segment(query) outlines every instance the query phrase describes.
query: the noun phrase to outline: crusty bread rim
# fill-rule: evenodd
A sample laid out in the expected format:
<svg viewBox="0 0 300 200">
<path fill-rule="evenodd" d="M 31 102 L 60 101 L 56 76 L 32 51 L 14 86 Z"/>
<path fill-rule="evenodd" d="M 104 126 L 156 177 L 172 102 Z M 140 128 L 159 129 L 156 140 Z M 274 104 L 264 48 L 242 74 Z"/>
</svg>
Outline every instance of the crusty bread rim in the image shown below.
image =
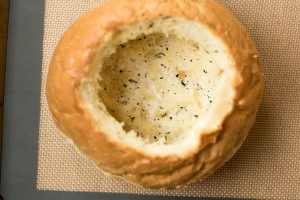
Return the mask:
<svg viewBox="0 0 300 200">
<path fill-rule="evenodd" d="M 154 0 L 150 1 L 144 0 L 113 0 L 81 17 L 64 35 L 57 47 L 52 60 L 48 75 L 46 90 L 50 110 L 57 125 L 67 137 L 71 138 L 77 147 L 93 161 L 98 167 L 107 172 L 148 188 L 171 188 L 178 187 L 197 180 L 201 180 L 210 175 L 235 153 L 244 140 L 254 120 L 263 92 L 263 79 L 259 66 L 258 53 L 252 41 L 246 31 L 228 11 L 214 0 L 192 0 L 188 1 L 166 0 Z M 225 44 L 233 62 L 233 66 L 239 78 L 235 85 L 235 95 L 232 112 L 225 117 L 220 130 L 202 137 L 198 151 L 181 158 L 173 155 L 163 157 L 147 155 L 128 146 L 113 142 L 99 130 L 98 126 L 91 114 L 86 108 L 79 91 L 80 79 L 86 76 L 98 46 L 109 38 L 112 31 L 123 25 L 131 24 L 136 21 L 148 19 L 154 19 L 160 16 L 169 16 L 182 18 L 204 25 Z"/>
<path fill-rule="evenodd" d="M 100 45 L 89 69 L 88 76 L 83 77 L 80 81 L 80 92 L 85 105 L 99 125 L 99 129 L 111 140 L 122 145 L 127 145 L 127 148 L 133 148 L 151 156 L 165 156 L 169 154 L 175 154 L 184 158 L 187 154 L 197 151 L 197 147 L 200 146 L 201 139 L 199 138 L 222 129 L 223 118 L 231 112 L 234 96 L 233 88 L 239 78 L 235 72 L 228 54 L 223 43 L 216 37 L 203 25 L 187 21 L 183 19 L 170 17 L 166 18 L 160 17 L 150 21 L 140 21 L 127 26 L 119 27 L 112 31 L 107 40 Z M 128 132 L 123 129 L 124 123 L 119 122 L 107 112 L 105 105 L 98 96 L 98 91 L 104 89 L 99 86 L 98 81 L 101 80 L 100 73 L 103 63 L 103 59 L 114 53 L 119 45 L 135 39 L 141 35 L 150 35 L 154 33 L 162 33 L 166 35 L 174 34 L 184 40 L 190 40 L 194 41 L 201 46 L 202 51 L 209 55 L 215 66 L 210 66 L 222 69 L 223 74 L 212 92 L 217 93 L 213 105 L 205 115 L 198 117 L 190 131 L 186 126 L 183 133 L 186 137 L 181 137 L 171 144 L 165 145 L 157 142 L 145 143 L 141 137 L 136 137 L 136 133 L 133 129 Z M 204 76 L 202 70 L 199 70 L 199 79 Z M 150 30 L 148 27 L 149 23 L 151 26 Z"/>
</svg>

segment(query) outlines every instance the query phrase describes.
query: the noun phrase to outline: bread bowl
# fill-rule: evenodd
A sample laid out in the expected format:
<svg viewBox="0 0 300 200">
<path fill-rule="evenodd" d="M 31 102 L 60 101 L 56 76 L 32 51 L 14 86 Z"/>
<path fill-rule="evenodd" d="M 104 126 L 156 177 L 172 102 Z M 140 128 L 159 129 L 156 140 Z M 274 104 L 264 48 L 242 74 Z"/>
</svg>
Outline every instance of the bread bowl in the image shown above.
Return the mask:
<svg viewBox="0 0 300 200">
<path fill-rule="evenodd" d="M 64 34 L 57 46 L 50 65 L 46 86 L 46 91 L 49 108 L 58 127 L 65 136 L 72 140 L 79 151 L 100 169 L 109 174 L 148 188 L 177 188 L 207 177 L 224 164 L 240 147 L 253 123 L 263 92 L 263 79 L 259 64 L 258 53 L 249 35 L 234 17 L 222 6 L 214 0 L 150 0 L 111 0 L 79 18 Z"/>
</svg>

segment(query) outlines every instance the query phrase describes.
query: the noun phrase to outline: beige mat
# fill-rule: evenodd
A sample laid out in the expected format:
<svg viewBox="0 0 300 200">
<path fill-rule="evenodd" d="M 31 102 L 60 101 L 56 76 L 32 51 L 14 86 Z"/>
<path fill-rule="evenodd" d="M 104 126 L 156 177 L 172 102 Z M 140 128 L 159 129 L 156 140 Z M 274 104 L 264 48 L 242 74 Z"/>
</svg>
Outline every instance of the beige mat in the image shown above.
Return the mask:
<svg viewBox="0 0 300 200">
<path fill-rule="evenodd" d="M 46 0 L 45 25 L 45 31 L 43 49 L 43 59 L 40 128 L 37 188 L 41 190 L 80 191 L 126 193 L 161 195 L 190 196 L 235 197 L 271 199 L 300 199 L 300 47 L 300 0 L 222 0 L 221 2 L 233 12 L 247 28 L 253 37 L 261 54 L 261 61 L 266 77 L 266 93 L 255 125 L 245 143 L 236 155 L 222 168 L 214 175 L 201 183 L 197 183 L 182 189 L 170 191 L 142 189 L 128 184 L 122 181 L 107 177 L 98 171 L 90 162 L 79 156 L 71 145 L 67 143 L 54 126 L 47 108 L 44 91 L 47 68 L 56 43 L 63 32 L 77 17 L 102 2 L 100 0 Z"/>
</svg>

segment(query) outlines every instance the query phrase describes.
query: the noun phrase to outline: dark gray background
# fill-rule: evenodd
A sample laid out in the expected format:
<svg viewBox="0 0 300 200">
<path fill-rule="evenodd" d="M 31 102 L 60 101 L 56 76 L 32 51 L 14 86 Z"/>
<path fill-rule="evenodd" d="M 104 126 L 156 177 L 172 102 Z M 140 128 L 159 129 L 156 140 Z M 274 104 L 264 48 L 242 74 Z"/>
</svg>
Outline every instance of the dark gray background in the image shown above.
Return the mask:
<svg viewBox="0 0 300 200">
<path fill-rule="evenodd" d="M 4 107 L 3 154 L 1 185 L 1 193 L 5 200 L 72 200 L 125 199 L 161 200 L 198 199 L 200 198 L 172 197 L 143 196 L 118 194 L 100 193 L 67 192 L 41 191 L 36 190 L 37 162 L 38 132 L 39 120 L 40 92 L 42 57 L 43 23 L 44 11 L 44 0 L 10 0 L 9 33 L 7 54 L 6 77 Z"/>
</svg>

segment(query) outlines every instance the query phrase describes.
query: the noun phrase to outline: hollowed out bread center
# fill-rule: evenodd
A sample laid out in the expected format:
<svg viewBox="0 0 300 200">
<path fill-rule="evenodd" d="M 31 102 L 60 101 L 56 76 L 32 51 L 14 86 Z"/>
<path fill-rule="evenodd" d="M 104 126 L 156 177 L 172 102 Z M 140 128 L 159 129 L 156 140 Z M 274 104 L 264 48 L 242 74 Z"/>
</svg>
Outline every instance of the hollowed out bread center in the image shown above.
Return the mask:
<svg viewBox="0 0 300 200">
<path fill-rule="evenodd" d="M 226 47 L 208 29 L 197 24 L 180 19 L 161 18 L 153 21 L 147 21 L 128 26 L 122 28 L 113 35 L 110 41 L 100 47 L 91 69 L 90 76 L 82 82 L 82 91 L 85 101 L 94 117 L 98 120 L 99 126 L 112 139 L 131 146 L 145 152 L 158 153 L 173 153 L 180 154 L 188 149 L 195 148 L 199 143 L 199 137 L 217 129 L 225 115 L 232 109 L 232 102 L 234 94 L 231 83 L 234 73 L 231 67 L 230 57 L 226 54 Z"/>
<path fill-rule="evenodd" d="M 208 56 L 206 52 L 200 49 L 199 45 L 191 41 L 187 41 L 178 38 L 174 35 L 166 36 L 160 33 L 154 33 L 149 35 L 143 35 L 136 39 L 120 45 L 114 54 L 104 60 L 104 64 L 101 74 L 102 80 L 100 84 L 104 89 L 99 91 L 100 98 L 102 98 L 110 113 L 113 116 L 119 121 L 125 123 L 124 128 L 126 131 L 135 130 L 138 137 L 143 138 L 146 142 L 150 143 L 158 141 L 165 144 L 172 143 L 184 135 L 186 129 L 191 128 L 200 119 L 205 118 L 213 103 L 216 97 L 215 88 L 223 73 L 223 71 L 213 64 L 212 60 L 203 58 Z"/>
</svg>

